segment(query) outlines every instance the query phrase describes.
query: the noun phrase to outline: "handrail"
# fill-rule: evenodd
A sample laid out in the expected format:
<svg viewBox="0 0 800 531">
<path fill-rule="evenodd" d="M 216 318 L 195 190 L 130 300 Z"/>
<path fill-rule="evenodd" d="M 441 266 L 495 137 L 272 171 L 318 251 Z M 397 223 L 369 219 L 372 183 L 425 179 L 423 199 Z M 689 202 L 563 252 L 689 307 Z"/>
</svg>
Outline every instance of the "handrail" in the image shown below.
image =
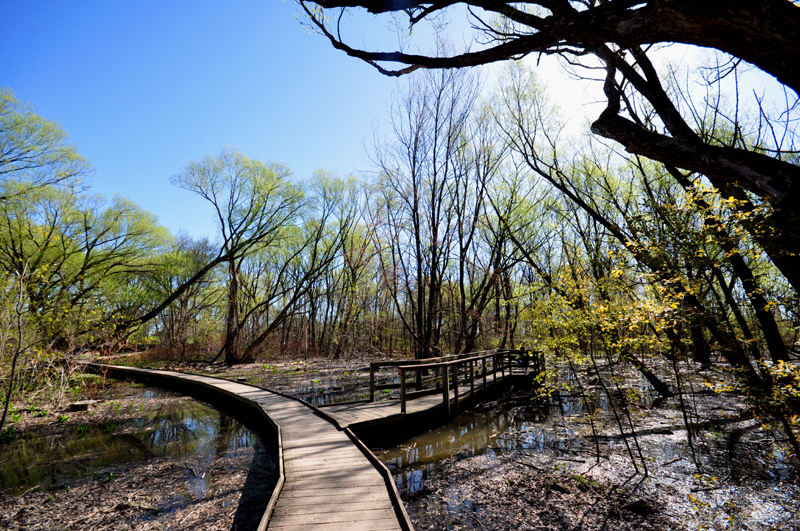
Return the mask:
<svg viewBox="0 0 800 531">
<path fill-rule="evenodd" d="M 454 408 L 457 413 L 459 409 L 458 370 L 459 365 L 469 365 L 470 396 L 474 404 L 475 394 L 475 372 L 474 363 L 481 361 L 483 365 L 483 371 L 484 389 L 486 389 L 487 381 L 486 359 L 493 358 L 492 368 L 493 380 L 497 384 L 497 374 L 498 364 L 503 379 L 511 375 L 511 366 L 510 355 L 523 352 L 514 350 L 497 350 L 476 356 L 471 352 L 467 358 L 460 354 L 459 359 L 452 359 L 448 361 L 429 363 L 406 364 L 398 366 L 398 372 L 400 380 L 401 415 L 407 412 L 406 371 L 415 371 L 417 375 L 417 389 L 419 385 L 421 370 L 436 369 L 440 374 L 444 408 L 448 418 L 450 414 L 450 398 L 449 393 L 451 386 L 449 375 L 451 366 L 453 377 L 452 386 L 455 395 Z M 374 379 L 371 377 L 371 391 L 374 391 Z"/>
<path fill-rule="evenodd" d="M 451 360 L 459 359 L 476 354 L 487 353 L 505 352 L 505 350 L 486 350 L 467 353 L 447 355 L 433 358 L 429 358 L 408 360 L 391 360 L 375 362 L 371 362 L 370 365 L 379 366 L 399 366 L 411 364 L 426 364 L 439 363 Z"/>
<path fill-rule="evenodd" d="M 508 354 L 504 351 L 493 351 L 492 353 L 480 356 L 476 356 L 450 361 L 431 364 L 419 364 L 400 367 L 402 369 L 406 371 L 423 369 L 447 365 L 448 366 L 457 365 L 471 361 L 476 361 L 502 355 L 504 356 Z"/>
<path fill-rule="evenodd" d="M 496 349 L 482 351 L 442 356 L 434 358 L 407 360 L 391 360 L 376 362 L 370 362 L 370 394 L 369 401 L 375 402 L 375 390 L 395 389 L 399 388 L 397 384 L 376 384 L 375 379 L 375 372 L 383 367 L 393 367 L 409 369 L 418 369 L 418 366 L 425 366 L 421 368 L 438 368 L 443 363 L 461 362 L 476 357 L 490 357 L 497 354 L 518 353 L 523 352 L 515 349 Z M 417 380 L 415 387 L 419 390 L 422 386 L 421 373 L 417 372 Z"/>
</svg>

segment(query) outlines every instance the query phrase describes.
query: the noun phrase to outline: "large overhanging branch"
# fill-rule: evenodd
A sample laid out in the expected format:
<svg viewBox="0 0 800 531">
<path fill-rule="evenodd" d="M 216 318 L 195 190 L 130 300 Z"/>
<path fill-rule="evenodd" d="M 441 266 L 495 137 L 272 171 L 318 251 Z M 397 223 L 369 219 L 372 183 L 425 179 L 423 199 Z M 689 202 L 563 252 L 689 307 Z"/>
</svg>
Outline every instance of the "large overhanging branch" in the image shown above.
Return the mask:
<svg viewBox="0 0 800 531">
<path fill-rule="evenodd" d="M 578 12 L 566 1 L 505 2 L 494 0 L 471 0 L 460 2 L 470 7 L 500 14 L 524 26 L 528 29 L 484 50 L 445 57 L 434 57 L 396 52 L 372 52 L 351 47 L 338 36 L 334 36 L 306 5 L 310 0 L 298 0 L 313 21 L 338 49 L 373 64 L 386 75 L 401 75 L 417 68 L 447 68 L 479 65 L 539 52 L 554 53 L 566 46 L 594 48 L 611 42 L 625 49 L 653 43 L 680 43 L 714 48 L 754 64 L 800 95 L 800 8 L 788 0 L 651 0 L 643 2 L 632 0 L 611 0 Z M 322 8 L 362 7 L 373 13 L 404 12 L 416 9 L 432 15 L 452 2 L 423 2 L 404 0 L 314 0 Z M 547 9 L 552 15 L 543 18 L 527 13 L 521 6 Z M 377 65 L 381 62 L 405 64 L 405 68 L 393 70 Z M 522 16 L 529 16 L 528 22 L 523 22 Z"/>
<path fill-rule="evenodd" d="M 613 113 L 603 113 L 599 119 L 592 124 L 592 132 L 622 144 L 628 152 L 672 165 L 708 176 L 716 185 L 727 184 L 738 185 L 759 193 L 763 197 L 775 203 L 779 203 L 798 197 L 798 186 L 793 185 L 800 182 L 800 167 L 754 152 L 729 147 L 713 146 L 700 142 L 689 142 L 650 131 L 627 119 Z"/>
</svg>

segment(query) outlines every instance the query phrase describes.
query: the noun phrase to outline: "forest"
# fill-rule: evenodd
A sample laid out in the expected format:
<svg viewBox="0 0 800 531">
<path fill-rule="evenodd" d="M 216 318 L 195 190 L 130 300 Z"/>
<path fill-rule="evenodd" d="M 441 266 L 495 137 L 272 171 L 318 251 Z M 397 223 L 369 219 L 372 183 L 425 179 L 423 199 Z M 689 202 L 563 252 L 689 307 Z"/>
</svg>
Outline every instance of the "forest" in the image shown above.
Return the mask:
<svg viewBox="0 0 800 531">
<path fill-rule="evenodd" d="M 375 75 L 403 76 L 388 106 L 390 134 L 369 141 L 370 171 L 347 176 L 319 169 L 313 176 L 298 176 L 283 162 L 256 160 L 228 145 L 165 176 L 179 193 L 196 194 L 212 207 L 218 235 L 208 240 L 168 232 L 153 215 L 122 196 L 107 199 L 91 191 L 92 164 L 68 140 L 67 132 L 5 87 L 0 93 L 0 357 L 3 403 L 0 437 L 12 441 L 19 414 L 14 409 L 30 397 L 57 397 L 74 384 L 80 357 L 147 352 L 145 365 L 185 364 L 239 366 L 289 360 L 419 359 L 497 349 L 526 349 L 540 352 L 546 362 L 531 391 L 539 398 L 594 389 L 615 405 L 620 434 L 635 432 L 626 408 L 645 399 L 629 391 L 627 401 L 618 397 L 626 375 L 646 381 L 652 397 L 678 401 L 693 466 L 701 473 L 702 420 L 696 398 L 705 392 L 744 411 L 782 454 L 795 479 L 800 451 L 800 254 L 797 67 L 790 50 L 799 47 L 796 2 L 770 0 L 760 12 L 746 2 L 695 2 L 703 7 L 687 15 L 688 1 L 609 1 L 471 2 L 474 29 L 484 37 L 482 50 L 462 52 L 439 33 L 426 53 L 372 52 L 348 44 L 338 27 L 356 5 L 375 13 L 394 12 L 401 27 L 420 26 L 451 2 L 302 0 L 306 25 L 341 51 L 376 66 Z M 600 87 L 606 110 L 575 134 L 527 54 L 561 55 L 564 67 Z M 703 64 L 670 63 L 660 42 L 706 46 Z M 740 88 L 742 78 L 768 74 L 780 92 L 778 99 Z M 648 467 L 642 452 L 627 448 L 633 467 Z M 716 32 L 696 30 L 726 17 L 732 22 Z M 776 40 L 784 43 L 781 62 L 774 59 Z M 747 30 L 744 47 L 730 34 Z M 747 19 L 757 18 L 773 31 L 761 30 Z M 493 71 L 477 67 L 499 62 Z"/>
</svg>

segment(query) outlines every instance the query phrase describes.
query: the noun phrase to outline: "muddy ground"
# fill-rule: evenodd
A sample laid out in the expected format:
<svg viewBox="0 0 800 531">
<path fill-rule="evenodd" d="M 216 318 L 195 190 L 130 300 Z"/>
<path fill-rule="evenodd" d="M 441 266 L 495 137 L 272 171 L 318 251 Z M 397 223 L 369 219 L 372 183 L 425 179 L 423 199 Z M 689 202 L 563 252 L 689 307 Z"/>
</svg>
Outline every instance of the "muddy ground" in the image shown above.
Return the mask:
<svg viewBox="0 0 800 531">
<path fill-rule="evenodd" d="M 645 530 L 751 529 L 770 530 L 799 530 L 800 490 L 796 484 L 782 485 L 778 483 L 761 489 L 746 489 L 724 482 L 714 482 L 705 487 L 687 487 L 686 482 L 657 467 L 652 467 L 647 477 L 636 472 L 624 456 L 604 456 L 598 464 L 592 459 L 561 459 L 510 451 L 499 455 L 483 455 L 464 458 L 457 455 L 442 464 L 434 477 L 427 480 L 425 488 L 406 502 L 417 530 Z"/>
<path fill-rule="evenodd" d="M 0 446 L 0 469 L 6 468 L 4 485 L 17 470 L 6 461 L 22 459 L 26 446 L 50 448 L 57 461 L 48 464 L 45 456 L 27 463 L 34 477 L 32 481 L 0 490 L 0 529 L 17 530 L 120 530 L 187 529 L 228 530 L 238 528 L 260 518 L 261 512 L 252 515 L 238 509 L 256 452 L 265 451 L 260 445 L 238 448 L 210 459 L 165 457 L 153 456 L 125 461 L 118 458 L 107 466 L 95 466 L 102 460 L 110 439 L 134 438 L 131 428 L 120 429 L 161 409 L 193 400 L 178 396 L 141 399 L 142 385 L 87 377 L 87 385 L 60 406 L 47 408 L 46 414 L 27 411 L 15 425 L 14 439 Z M 55 478 L 48 470 L 42 474 L 40 468 L 52 464 L 54 471 L 64 467 L 71 469 L 86 463 L 86 473 L 76 477 L 72 473 Z M 70 411 L 70 404 L 92 400 L 86 411 Z M 126 451 L 133 453 L 139 449 L 134 446 Z M 97 445 L 96 453 L 86 449 Z"/>
<path fill-rule="evenodd" d="M 649 436 L 674 445 L 677 458 L 648 457 L 648 473 L 636 472 L 622 444 L 604 446 L 599 462 L 586 447 L 576 455 L 502 450 L 476 455 L 457 452 L 438 464 L 438 472 L 425 480 L 424 487 L 405 500 L 417 530 L 516 530 L 751 529 L 800 530 L 800 492 L 796 472 L 774 471 L 775 462 L 769 451 L 749 451 L 738 454 L 734 463 L 728 454 L 701 474 L 696 473 L 674 410 L 664 420 L 674 429 L 642 434 L 645 442 Z M 218 488 L 204 496 L 191 498 L 191 473 L 184 464 L 164 459 L 103 471 L 68 487 L 0 492 L 0 529 L 232 529 L 237 507 L 253 454 L 251 449 L 220 465 Z M 364 357 L 343 360 L 311 359 L 299 361 L 269 360 L 251 365 L 231 367 L 198 363 L 170 363 L 167 368 L 243 381 L 290 394 L 315 403 L 364 399 L 369 373 L 363 370 L 374 358 Z M 17 424 L 18 437 L 28 433 L 48 436 L 66 428 L 90 424 L 100 426 L 121 413 L 135 415 L 138 404 L 124 402 L 123 395 L 89 390 L 77 398 L 94 398 L 107 393 L 88 413 L 71 413 L 54 409 L 41 418 L 28 415 Z M 766 448 L 774 434 L 765 437 L 755 420 L 742 415 L 742 407 L 719 413 L 732 421 L 722 427 L 711 425 L 703 437 L 736 436 L 737 448 Z M 585 438 L 585 418 L 565 420 L 563 436 Z M 178 502 L 167 501 L 167 494 L 186 493 Z M 71 416 L 65 426 L 57 421 L 60 414 Z M 651 411 L 641 411 L 641 417 L 655 414 Z M 615 430 L 608 430 L 607 437 L 613 438 Z M 763 460 L 750 466 L 750 460 Z"/>
</svg>

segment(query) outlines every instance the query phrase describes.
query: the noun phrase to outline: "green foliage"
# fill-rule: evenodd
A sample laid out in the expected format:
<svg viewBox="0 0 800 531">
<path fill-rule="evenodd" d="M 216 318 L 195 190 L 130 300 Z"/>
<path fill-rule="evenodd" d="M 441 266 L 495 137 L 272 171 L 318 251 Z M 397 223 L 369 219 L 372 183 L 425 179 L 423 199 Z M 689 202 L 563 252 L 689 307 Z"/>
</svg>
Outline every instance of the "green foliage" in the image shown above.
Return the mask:
<svg viewBox="0 0 800 531">
<path fill-rule="evenodd" d="M 58 183 L 67 184 L 77 184 L 80 178 L 87 175 L 92 171 L 89 162 L 78 154 L 74 147 L 66 143 L 67 135 L 57 123 L 37 115 L 31 105 L 18 101 L 10 89 L 0 87 L 0 176 L 2 180 L 0 187 L 0 202 L 19 199 L 39 187 Z"/>
<path fill-rule="evenodd" d="M 77 195 L 72 189 L 42 186 L 29 191 L 14 201 L 0 202 L 0 269 L 23 279 L 28 318 L 42 338 L 60 347 L 76 342 L 94 342 L 101 338 L 116 335 L 115 322 L 127 312 L 136 311 L 142 304 L 137 276 L 151 268 L 149 257 L 158 253 L 165 240 L 166 232 L 158 226 L 154 215 L 141 210 L 129 201 L 118 196 L 107 207 L 102 196 Z M 6 183 L 6 188 L 22 186 Z"/>
<path fill-rule="evenodd" d="M 7 444 L 14 440 L 16 436 L 16 429 L 13 427 L 9 427 L 0 432 L 0 445 Z"/>
</svg>

